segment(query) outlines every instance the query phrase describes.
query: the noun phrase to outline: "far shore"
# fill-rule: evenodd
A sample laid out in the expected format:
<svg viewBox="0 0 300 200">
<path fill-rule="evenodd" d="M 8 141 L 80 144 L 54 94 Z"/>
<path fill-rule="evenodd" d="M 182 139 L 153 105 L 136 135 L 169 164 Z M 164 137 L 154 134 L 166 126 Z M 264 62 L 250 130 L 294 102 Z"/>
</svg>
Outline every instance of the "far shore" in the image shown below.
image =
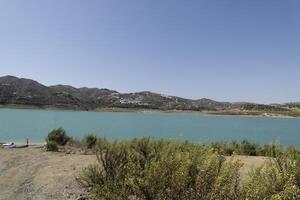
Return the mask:
<svg viewBox="0 0 300 200">
<path fill-rule="evenodd" d="M 100 108 L 89 110 L 85 110 L 77 108 L 61 106 L 41 106 L 31 105 L 9 104 L 5 104 L 7 105 L 0 104 L 0 109 L 28 109 L 39 110 L 62 111 L 72 111 L 77 112 L 75 111 L 88 112 L 121 112 L 144 113 L 148 113 L 152 114 L 152 113 L 175 114 L 173 113 L 180 114 L 195 114 L 213 116 L 230 116 L 253 117 L 260 117 L 283 118 L 296 118 L 300 117 L 300 111 L 290 112 L 275 112 L 253 111 L 243 111 L 234 109 L 230 110 L 210 111 L 205 111 L 183 110 L 163 110 L 153 109 L 131 108 L 120 108 L 116 107 L 112 108 Z"/>
</svg>

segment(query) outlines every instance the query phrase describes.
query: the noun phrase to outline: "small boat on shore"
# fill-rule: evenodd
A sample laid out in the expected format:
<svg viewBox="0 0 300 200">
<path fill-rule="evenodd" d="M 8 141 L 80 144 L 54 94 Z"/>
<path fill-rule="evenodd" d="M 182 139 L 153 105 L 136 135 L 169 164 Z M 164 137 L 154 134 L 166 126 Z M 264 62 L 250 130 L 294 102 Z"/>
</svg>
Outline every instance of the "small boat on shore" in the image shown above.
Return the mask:
<svg viewBox="0 0 300 200">
<path fill-rule="evenodd" d="M 0 144 L 0 148 L 14 148 L 17 146 L 13 144 L 15 143 L 11 142 L 13 143 L 2 143 Z"/>
<path fill-rule="evenodd" d="M 2 148 L 8 149 L 12 148 L 16 148 L 16 145 L 12 144 L 13 145 L 3 145 Z"/>
<path fill-rule="evenodd" d="M 14 142 L 10 142 L 12 143 L 0 143 L 0 148 L 10 149 L 11 148 L 25 148 L 29 146 L 28 144 L 24 145 L 15 145 Z"/>
</svg>

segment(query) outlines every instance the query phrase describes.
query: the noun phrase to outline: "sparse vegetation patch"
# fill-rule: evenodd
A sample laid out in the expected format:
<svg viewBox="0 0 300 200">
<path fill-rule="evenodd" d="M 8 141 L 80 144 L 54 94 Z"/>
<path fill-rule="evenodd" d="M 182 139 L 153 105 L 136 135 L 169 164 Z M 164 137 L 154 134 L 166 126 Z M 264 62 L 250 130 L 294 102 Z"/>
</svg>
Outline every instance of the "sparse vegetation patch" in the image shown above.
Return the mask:
<svg viewBox="0 0 300 200">
<path fill-rule="evenodd" d="M 154 140 L 147 138 L 116 142 L 110 142 L 104 139 L 98 138 L 96 153 L 98 164 L 94 164 L 84 169 L 77 179 L 81 186 L 89 190 L 92 199 L 128 199 L 151 200 L 188 199 L 192 200 L 205 199 L 213 200 L 224 199 L 254 199 L 299 199 L 300 192 L 299 188 L 300 184 L 300 158 L 299 149 L 295 148 L 289 148 L 285 149 L 277 145 L 267 145 L 262 147 L 251 143 L 246 140 L 240 143 L 234 142 L 230 144 L 226 143 L 215 143 L 211 145 L 192 144 L 187 142 L 184 143 L 164 140 Z M 255 155 L 262 154 L 271 156 L 269 160 L 263 167 L 254 170 L 250 173 L 249 177 L 245 182 L 241 182 L 239 174 L 239 170 L 242 165 L 238 160 L 225 161 L 224 154 L 235 154 L 240 153 L 247 155 Z"/>
</svg>

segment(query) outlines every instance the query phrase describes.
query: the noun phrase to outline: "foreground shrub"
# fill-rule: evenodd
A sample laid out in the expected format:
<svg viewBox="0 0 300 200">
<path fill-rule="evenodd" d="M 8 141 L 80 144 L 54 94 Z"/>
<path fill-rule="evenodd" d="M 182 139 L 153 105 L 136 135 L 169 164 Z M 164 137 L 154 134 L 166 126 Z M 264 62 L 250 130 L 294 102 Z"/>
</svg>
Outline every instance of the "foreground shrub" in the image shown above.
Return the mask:
<svg viewBox="0 0 300 200">
<path fill-rule="evenodd" d="M 247 140 L 243 140 L 241 144 L 241 146 L 242 154 L 246 155 L 255 156 L 257 155 L 257 145 L 251 143 Z"/>
<path fill-rule="evenodd" d="M 186 143 L 171 142 L 160 140 L 152 140 L 147 138 L 112 143 L 100 138 L 97 144 L 97 154 L 98 164 L 89 166 L 82 173 L 77 179 L 81 185 L 87 188 L 91 188 L 93 198 L 98 199 L 122 199 L 157 200 L 161 199 L 168 200 L 193 199 L 237 199 L 241 196 L 239 185 L 239 176 L 238 171 L 241 166 L 239 162 L 225 162 L 224 157 L 214 152 L 205 146 Z"/>
<path fill-rule="evenodd" d="M 298 148 L 291 147 L 284 149 L 278 144 L 273 144 L 261 146 L 256 144 L 251 143 L 246 140 L 240 143 L 234 141 L 230 143 L 224 142 L 219 142 L 208 145 L 204 145 L 161 140 L 152 140 L 149 138 L 137 139 L 119 142 L 110 142 L 105 139 L 100 138 L 96 138 L 97 143 L 95 149 L 98 163 L 91 165 L 85 169 L 77 178 L 80 184 L 91 192 L 91 197 L 95 199 L 108 199 L 161 200 L 179 200 L 183 199 L 196 200 L 200 199 L 209 200 L 229 199 L 232 200 L 252 200 L 295 199 L 300 199 L 300 152 Z M 231 154 L 250 155 L 260 155 L 269 156 L 270 158 L 262 167 L 255 169 L 249 174 L 249 178 L 242 182 L 240 181 L 239 172 L 242 165 L 239 161 L 233 160 L 226 160 L 222 155 L 233 155 Z M 95 141 L 92 135 L 88 142 L 85 138 L 86 143 L 89 143 L 94 145 Z"/>
<path fill-rule="evenodd" d="M 90 134 L 88 135 L 84 138 L 84 142 L 87 146 L 87 148 L 92 148 L 96 146 L 97 140 L 97 136 L 94 135 L 94 134 Z"/>
<path fill-rule="evenodd" d="M 126 149 L 125 145 L 117 143 L 109 143 L 105 140 L 99 140 L 98 145 L 97 158 L 99 163 L 102 164 L 91 165 L 85 169 L 82 175 L 77 178 L 77 179 L 83 186 L 88 188 L 92 188 L 92 192 L 94 197 L 100 197 L 106 199 L 125 199 L 129 196 L 129 191 L 127 191 L 127 187 L 125 181 L 126 174 L 128 173 L 128 169 L 126 167 L 128 160 L 128 152 Z"/>
<path fill-rule="evenodd" d="M 47 144 L 49 142 L 54 142 L 58 144 L 59 145 L 65 145 L 70 139 L 69 135 L 68 137 L 65 130 L 61 128 L 57 128 L 59 129 L 55 129 L 50 132 L 47 137 L 46 140 Z"/>
<path fill-rule="evenodd" d="M 286 155 L 273 159 L 269 162 L 266 162 L 265 165 L 259 168 L 252 171 L 249 178 L 245 184 L 243 189 L 244 193 L 244 198 L 249 200 L 271 199 L 280 199 L 295 200 L 300 199 L 300 187 L 299 183 L 300 177 L 300 166 L 299 157 L 295 159 L 291 159 L 287 153 Z"/>
<path fill-rule="evenodd" d="M 52 141 L 48 141 L 46 144 L 46 150 L 49 151 L 58 151 L 58 144 L 56 142 Z"/>
<path fill-rule="evenodd" d="M 211 193 L 210 199 L 240 199 L 241 197 L 240 184 L 239 179 L 239 175 L 238 171 L 242 165 L 239 161 L 234 162 L 232 161 L 227 164 L 222 166 L 223 167 L 220 174 L 215 182 L 213 186 L 213 190 Z"/>
</svg>

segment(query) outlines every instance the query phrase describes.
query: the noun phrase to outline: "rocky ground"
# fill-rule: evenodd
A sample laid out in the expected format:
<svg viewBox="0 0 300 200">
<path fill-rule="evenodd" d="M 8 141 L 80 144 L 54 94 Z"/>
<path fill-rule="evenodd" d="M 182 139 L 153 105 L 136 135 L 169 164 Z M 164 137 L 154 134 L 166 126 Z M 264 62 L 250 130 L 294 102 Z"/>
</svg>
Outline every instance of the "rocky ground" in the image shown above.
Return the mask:
<svg viewBox="0 0 300 200">
<path fill-rule="evenodd" d="M 83 168 L 92 163 L 96 162 L 96 157 L 92 155 L 67 154 L 63 153 L 45 152 L 42 147 L 33 146 L 25 149 L 0 149 L 0 200 L 14 199 L 15 200 L 53 200 L 84 199 L 86 196 L 84 192 L 80 187 L 75 180 L 75 175 Z M 244 164 L 240 172 L 242 180 L 246 178 L 248 172 L 251 168 L 260 166 L 266 158 L 262 157 L 236 156 L 235 158 L 240 159 Z"/>
</svg>

